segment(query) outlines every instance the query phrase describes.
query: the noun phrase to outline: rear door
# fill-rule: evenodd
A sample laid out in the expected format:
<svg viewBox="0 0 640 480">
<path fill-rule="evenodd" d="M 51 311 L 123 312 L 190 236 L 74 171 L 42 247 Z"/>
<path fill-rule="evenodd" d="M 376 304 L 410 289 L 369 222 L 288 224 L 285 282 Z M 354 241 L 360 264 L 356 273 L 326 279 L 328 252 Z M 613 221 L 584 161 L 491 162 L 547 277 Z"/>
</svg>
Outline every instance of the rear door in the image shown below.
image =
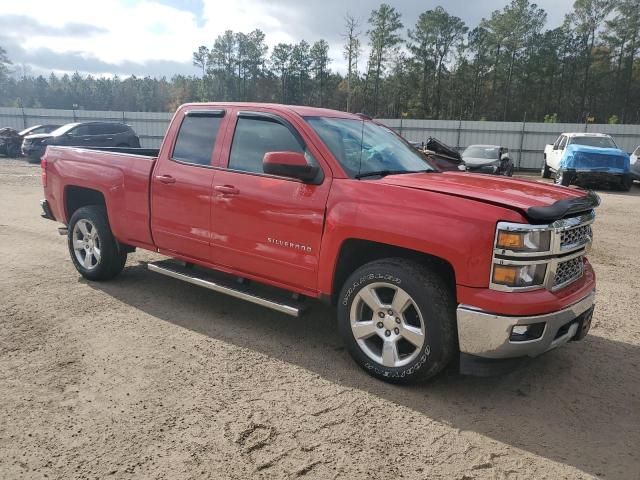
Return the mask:
<svg viewBox="0 0 640 480">
<path fill-rule="evenodd" d="M 249 111 L 237 111 L 234 116 L 235 128 L 228 136 L 224 153 L 221 157 L 221 169 L 217 171 L 213 182 L 212 241 L 212 253 L 215 263 L 240 272 L 270 280 L 282 286 L 290 286 L 314 291 L 317 287 L 317 272 L 325 209 L 331 181 L 330 172 L 313 145 L 304 140 L 293 125 L 292 120 L 260 109 Z M 308 162 L 317 164 L 324 170 L 321 184 L 307 184 L 294 179 L 265 174 L 262 163 L 265 153 L 273 151 L 294 151 L 304 153 Z"/>
<path fill-rule="evenodd" d="M 172 146 L 162 149 L 151 179 L 151 223 L 154 242 L 162 252 L 171 255 L 210 262 L 212 182 L 214 177 L 213 159 L 218 155 L 220 132 L 224 132 L 224 110 L 208 110 L 196 109 L 185 112 Z"/>
</svg>

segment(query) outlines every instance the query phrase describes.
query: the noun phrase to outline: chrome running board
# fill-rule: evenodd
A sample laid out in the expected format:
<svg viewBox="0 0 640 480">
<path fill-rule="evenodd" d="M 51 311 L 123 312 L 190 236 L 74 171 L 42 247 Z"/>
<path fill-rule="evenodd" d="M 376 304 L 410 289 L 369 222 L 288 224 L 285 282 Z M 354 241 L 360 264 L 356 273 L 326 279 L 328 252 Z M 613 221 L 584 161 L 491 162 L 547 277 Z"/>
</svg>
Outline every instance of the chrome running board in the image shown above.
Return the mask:
<svg viewBox="0 0 640 480">
<path fill-rule="evenodd" d="M 224 274 L 215 275 L 219 272 L 209 271 L 195 267 L 189 266 L 170 260 L 163 261 L 147 264 L 147 268 L 152 271 L 205 288 L 262 306 L 292 316 L 297 317 L 303 312 L 302 305 L 296 305 L 292 299 L 290 303 L 286 302 L 284 298 L 272 299 L 250 292 L 248 288 L 242 288 L 242 284 L 235 283 L 231 280 L 224 278 Z M 276 296 L 283 297 L 286 295 L 281 294 Z"/>
</svg>

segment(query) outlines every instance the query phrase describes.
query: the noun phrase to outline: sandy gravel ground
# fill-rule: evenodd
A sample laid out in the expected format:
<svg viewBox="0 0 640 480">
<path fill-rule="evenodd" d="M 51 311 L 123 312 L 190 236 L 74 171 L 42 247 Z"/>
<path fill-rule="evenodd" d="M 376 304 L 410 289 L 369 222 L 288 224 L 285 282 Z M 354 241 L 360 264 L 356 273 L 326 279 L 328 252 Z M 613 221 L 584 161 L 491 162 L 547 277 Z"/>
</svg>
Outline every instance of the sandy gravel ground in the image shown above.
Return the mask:
<svg viewBox="0 0 640 480">
<path fill-rule="evenodd" d="M 640 479 L 640 185 L 629 194 L 603 191 L 591 257 L 599 279 L 598 304 L 590 337 L 538 358 L 530 367 L 505 376 L 488 379 L 464 377 L 450 371 L 428 384 L 410 387 L 391 386 L 370 378 L 353 363 L 339 341 L 332 310 L 319 304 L 309 316 L 294 319 L 146 271 L 138 263 L 154 256 L 141 251 L 131 256 L 124 274 L 108 284 L 82 281 L 69 260 L 64 238 L 57 235 L 56 224 L 39 218 L 39 169 L 24 162 L 0 159 L 0 478 L 35 478 L 304 478 L 541 479 L 577 478 Z"/>
</svg>

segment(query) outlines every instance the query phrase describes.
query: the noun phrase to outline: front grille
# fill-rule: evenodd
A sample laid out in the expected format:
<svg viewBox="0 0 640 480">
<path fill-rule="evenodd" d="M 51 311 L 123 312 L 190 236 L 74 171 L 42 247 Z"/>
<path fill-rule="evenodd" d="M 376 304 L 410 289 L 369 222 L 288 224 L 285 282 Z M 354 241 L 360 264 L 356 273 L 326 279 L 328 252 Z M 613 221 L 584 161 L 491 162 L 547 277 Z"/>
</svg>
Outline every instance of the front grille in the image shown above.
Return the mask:
<svg viewBox="0 0 640 480">
<path fill-rule="evenodd" d="M 587 152 L 574 152 L 574 159 L 576 164 L 576 168 L 592 168 L 605 167 L 623 169 L 625 168 L 625 159 L 622 155 L 617 155 Z"/>
<path fill-rule="evenodd" d="M 567 230 L 563 231 L 561 234 L 561 248 L 565 248 L 573 246 L 582 245 L 588 242 L 592 235 L 591 225 L 583 225 Z"/>
<path fill-rule="evenodd" d="M 557 288 L 580 278 L 583 274 L 584 265 L 582 255 L 577 257 L 563 262 L 558 263 L 553 284 L 553 288 Z"/>
</svg>

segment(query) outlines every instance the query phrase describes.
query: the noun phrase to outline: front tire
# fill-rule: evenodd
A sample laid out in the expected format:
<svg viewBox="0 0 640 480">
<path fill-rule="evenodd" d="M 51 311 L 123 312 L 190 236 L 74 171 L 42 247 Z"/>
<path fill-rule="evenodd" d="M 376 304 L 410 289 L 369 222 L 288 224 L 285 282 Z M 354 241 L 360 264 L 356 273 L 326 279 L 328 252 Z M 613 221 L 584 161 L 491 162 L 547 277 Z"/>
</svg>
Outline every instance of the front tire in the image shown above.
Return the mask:
<svg viewBox="0 0 640 480">
<path fill-rule="evenodd" d="M 620 187 L 622 191 L 630 191 L 633 185 L 633 176 L 628 174 L 623 176 L 621 180 Z"/>
<path fill-rule="evenodd" d="M 452 291 L 438 274 L 415 262 L 400 258 L 392 258 L 371 262 L 361 267 L 350 276 L 343 287 L 339 298 L 338 313 L 339 330 L 346 347 L 353 358 L 363 369 L 373 376 L 392 383 L 406 383 L 429 379 L 441 371 L 452 359 L 456 350 L 455 321 L 455 300 Z"/>
<path fill-rule="evenodd" d="M 563 171 L 564 170 L 560 169 L 556 172 L 555 178 L 555 182 L 557 185 L 568 186 L 570 185 L 573 179 L 573 176 L 567 172 Z"/>
<path fill-rule="evenodd" d="M 127 257 L 127 252 L 123 250 L 113 236 L 108 222 L 106 210 L 103 206 L 93 205 L 77 209 L 72 216 L 68 228 L 68 247 L 73 264 L 79 273 L 87 279 L 97 281 L 111 279 L 120 273 L 124 267 Z"/>
</svg>

